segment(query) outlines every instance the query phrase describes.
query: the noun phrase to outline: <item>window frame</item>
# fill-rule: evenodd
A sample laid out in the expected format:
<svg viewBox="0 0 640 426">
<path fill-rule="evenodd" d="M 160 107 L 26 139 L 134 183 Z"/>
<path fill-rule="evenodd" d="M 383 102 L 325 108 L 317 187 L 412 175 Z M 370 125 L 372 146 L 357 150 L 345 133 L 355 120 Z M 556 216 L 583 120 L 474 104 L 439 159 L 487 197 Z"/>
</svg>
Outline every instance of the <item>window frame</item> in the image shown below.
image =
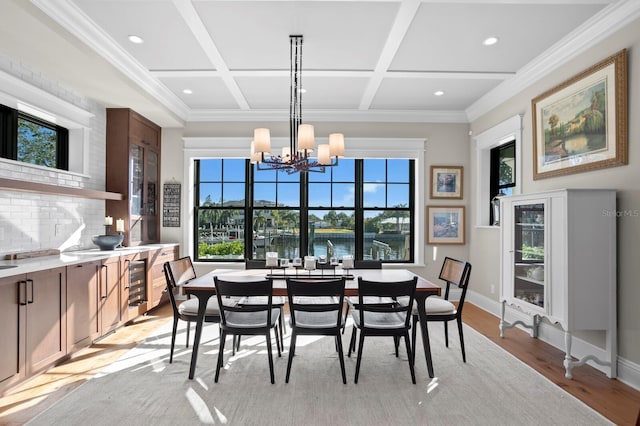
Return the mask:
<svg viewBox="0 0 640 426">
<path fill-rule="evenodd" d="M 515 140 L 516 179 L 516 183 L 512 190 L 514 195 L 521 193 L 522 177 L 522 115 L 516 115 L 481 133 L 473 138 L 475 142 L 476 184 L 476 188 L 474 201 L 475 221 L 475 227 L 487 227 L 496 228 L 490 224 L 490 190 L 491 149 L 504 145 Z"/>
<path fill-rule="evenodd" d="M 415 175 L 415 159 L 402 159 L 408 161 L 408 182 L 397 182 L 390 180 L 388 170 L 389 162 L 398 159 L 378 159 L 385 162 L 385 181 L 377 183 L 385 186 L 385 206 L 365 207 L 362 187 L 364 182 L 364 164 L 367 159 L 354 159 L 354 206 L 333 206 L 333 199 L 329 206 L 315 206 L 309 204 L 309 184 L 317 183 L 309 181 L 309 175 L 300 173 L 300 202 L 298 206 L 278 206 L 278 176 L 283 172 L 276 172 L 275 179 L 262 181 L 256 178 L 260 171 L 245 158 L 245 199 L 243 207 L 222 205 L 213 207 L 204 207 L 200 205 L 200 185 L 210 182 L 220 183 L 224 187 L 224 172 L 218 181 L 200 180 L 202 160 L 222 160 L 221 169 L 224 170 L 225 158 L 194 159 L 194 197 L 192 202 L 194 207 L 193 248 L 195 261 L 210 263 L 228 262 L 235 263 L 242 262 L 246 259 L 253 259 L 253 247 L 250 243 L 244 245 L 244 259 L 208 259 L 199 257 L 199 226 L 198 219 L 202 210 L 244 210 L 244 234 L 246 242 L 249 226 L 253 230 L 254 212 L 266 210 L 298 210 L 300 215 L 299 234 L 299 251 L 302 257 L 309 254 L 310 249 L 308 237 L 310 229 L 308 217 L 310 212 L 322 211 L 326 212 L 335 211 L 353 212 L 355 221 L 354 238 L 354 255 L 356 259 L 363 259 L 365 240 L 364 217 L 366 212 L 407 211 L 411 219 L 409 234 L 410 257 L 406 260 L 387 260 L 386 263 L 394 263 L 398 264 L 415 263 L 415 214 L 415 181 L 410 178 Z M 275 184 L 276 202 L 274 206 L 255 205 L 253 197 L 254 185 L 267 182 Z M 387 206 L 389 186 L 398 183 L 407 184 L 409 193 L 408 206 L 404 207 Z M 324 172 L 329 174 L 329 178 L 321 183 L 330 184 L 333 193 L 333 184 L 341 184 L 347 181 L 334 180 L 332 168 Z"/>
<path fill-rule="evenodd" d="M 517 155 L 515 140 L 513 140 L 493 148 L 490 151 L 491 160 L 490 171 L 490 192 L 489 197 L 490 219 L 490 223 L 494 223 L 493 216 L 493 210 L 491 207 L 491 202 L 495 197 L 501 193 L 503 189 L 510 188 L 515 188 L 517 184 L 517 175 L 518 171 L 516 168 L 515 159 Z M 512 148 L 514 151 L 514 168 L 513 181 L 509 183 L 503 184 L 500 183 L 500 159 L 504 157 L 500 154 L 504 151 Z"/>
<path fill-rule="evenodd" d="M 413 263 L 402 263 L 397 265 L 403 267 L 423 267 L 425 263 L 425 212 L 423 207 L 425 203 L 425 160 L 426 140 L 422 138 L 364 138 L 352 137 L 349 141 L 345 154 L 346 158 L 373 158 L 386 159 L 390 157 L 415 160 L 414 167 L 414 175 L 410 178 L 414 185 L 414 201 L 413 214 L 414 220 L 413 259 Z M 195 218 L 194 214 L 193 195 L 195 188 L 195 159 L 220 158 L 239 158 L 246 159 L 250 148 L 250 139 L 242 137 L 183 137 L 183 160 L 185 165 L 183 179 L 185 186 L 183 198 L 185 202 L 182 219 L 185 224 L 182 233 L 186 255 L 195 256 L 194 250 L 195 240 L 193 231 Z M 289 140 L 283 137 L 272 137 L 272 149 L 277 152 L 282 146 L 288 146 Z M 315 143 L 326 143 L 326 138 L 318 137 Z M 225 262 L 215 263 L 221 267 Z M 228 263 L 229 267 L 238 263 Z M 300 217 L 301 222 L 307 218 Z"/>
<path fill-rule="evenodd" d="M 4 158 L 25 164 L 66 171 L 69 171 L 69 130 L 66 128 L 51 122 L 35 116 L 4 105 L 0 105 L 0 158 Z M 55 167 L 48 166 L 41 164 L 25 162 L 18 160 L 18 148 L 19 120 L 27 121 L 52 130 L 56 132 L 56 140 Z"/>
</svg>

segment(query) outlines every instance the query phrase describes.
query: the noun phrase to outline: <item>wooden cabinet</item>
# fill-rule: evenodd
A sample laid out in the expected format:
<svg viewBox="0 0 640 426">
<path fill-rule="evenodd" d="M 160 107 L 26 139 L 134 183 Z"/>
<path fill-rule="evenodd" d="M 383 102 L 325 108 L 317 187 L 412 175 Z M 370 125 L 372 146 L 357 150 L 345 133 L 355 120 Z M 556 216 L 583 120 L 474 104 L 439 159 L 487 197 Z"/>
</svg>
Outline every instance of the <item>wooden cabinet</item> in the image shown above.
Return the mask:
<svg viewBox="0 0 640 426">
<path fill-rule="evenodd" d="M 100 334 L 101 326 L 99 316 L 99 272 L 101 268 L 101 260 L 67 266 L 67 342 L 69 351 L 76 350 L 90 345 Z"/>
<path fill-rule="evenodd" d="M 532 337 L 537 337 L 541 317 L 560 325 L 565 332 L 565 376 L 571 379 L 571 369 L 592 359 L 605 368 L 608 377 L 616 377 L 616 193 L 612 190 L 570 189 L 506 197 L 502 198 L 501 245 L 501 311 L 500 334 L 504 337 L 504 330 L 519 325 L 532 329 Z M 594 330 L 603 332 L 606 348 L 599 348 L 597 356 L 590 354 L 578 361 L 574 361 L 571 351 L 573 333 L 580 330 Z M 532 317 L 532 325 L 519 321 L 508 323 L 505 319 L 505 309 L 508 305 Z"/>
<path fill-rule="evenodd" d="M 52 364 L 67 354 L 65 318 L 66 306 L 66 273 L 63 267 L 0 279 L 0 334 L 3 340 L 0 350 L 0 388 L 4 388 Z"/>
<path fill-rule="evenodd" d="M 100 336 L 104 335 L 113 330 L 122 324 L 123 314 L 121 307 L 122 289 L 122 283 L 120 281 L 120 257 L 114 257 L 103 260 L 101 264 L 99 288 L 98 294 L 99 298 L 99 308 Z"/>
<path fill-rule="evenodd" d="M 106 214 L 116 219 L 122 218 L 125 223 L 124 246 L 132 246 L 158 242 L 160 234 L 159 211 L 160 153 L 160 142 L 161 128 L 130 109 L 107 109 L 106 191 L 123 194 L 123 200 L 106 200 Z"/>
<path fill-rule="evenodd" d="M 178 259 L 178 246 L 149 251 L 148 254 L 148 282 L 147 286 L 148 298 L 148 304 L 147 308 L 151 309 L 169 300 L 168 296 L 165 291 L 166 287 L 166 281 L 163 270 L 163 264 L 168 261 Z"/>
</svg>

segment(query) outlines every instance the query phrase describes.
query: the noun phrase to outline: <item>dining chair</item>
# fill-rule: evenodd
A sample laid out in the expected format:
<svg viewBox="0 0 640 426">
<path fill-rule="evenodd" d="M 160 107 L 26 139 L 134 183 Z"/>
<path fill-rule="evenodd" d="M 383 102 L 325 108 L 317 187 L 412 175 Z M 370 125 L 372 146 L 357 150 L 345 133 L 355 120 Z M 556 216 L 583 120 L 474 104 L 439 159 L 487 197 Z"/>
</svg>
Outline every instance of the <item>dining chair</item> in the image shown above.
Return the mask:
<svg viewBox="0 0 640 426">
<path fill-rule="evenodd" d="M 427 322 L 436 321 L 444 322 L 445 345 L 448 349 L 448 322 L 454 320 L 457 322 L 463 361 L 466 362 L 466 358 L 463 333 L 462 320 L 462 314 L 472 266 L 467 262 L 448 257 L 445 257 L 439 276 L 446 284 L 445 292 L 443 297 L 431 296 L 426 299 L 425 306 Z M 412 312 L 412 322 L 413 326 L 412 335 L 412 343 L 415 357 L 416 325 L 419 319 L 418 315 L 417 306 L 414 306 Z M 450 286 L 456 286 L 462 290 L 457 306 L 449 301 L 450 291 Z"/>
<path fill-rule="evenodd" d="M 281 354 L 281 349 L 277 334 L 278 322 L 280 315 L 280 309 L 272 307 L 272 299 L 273 283 L 271 279 L 265 279 L 254 281 L 229 281 L 213 276 L 216 289 L 216 296 L 220 307 L 221 321 L 221 333 L 218 358 L 214 382 L 218 382 L 220 370 L 223 364 L 226 337 L 230 334 L 234 336 L 257 335 L 264 335 L 266 340 L 271 383 L 275 384 L 270 330 L 276 331 L 276 344 L 279 358 Z M 224 303 L 224 298 L 244 298 L 247 297 L 258 297 L 266 303 L 258 303 L 244 304 L 236 303 Z"/>
<path fill-rule="evenodd" d="M 382 260 L 354 260 L 354 269 L 365 269 L 369 270 L 373 269 L 378 270 L 382 269 Z M 350 296 L 345 298 L 347 305 L 344 315 L 344 323 L 342 331 L 344 335 L 347 320 L 349 313 L 352 309 L 357 309 L 358 297 L 354 296 Z M 368 298 L 368 303 L 392 304 L 394 301 L 388 298 L 378 298 L 376 299 L 372 298 Z"/>
<path fill-rule="evenodd" d="M 292 332 L 285 382 L 289 382 L 292 363 L 296 350 L 297 335 L 334 336 L 340 363 L 343 383 L 346 384 L 346 377 L 341 332 L 344 320 L 343 314 L 344 300 L 345 277 L 335 279 L 328 279 L 310 280 L 287 278 L 286 283 L 287 287 L 290 317 L 290 325 Z"/>
<path fill-rule="evenodd" d="M 279 323 L 280 341 L 280 345 L 283 346 L 284 334 L 286 330 L 285 321 L 285 313 L 284 306 L 286 302 L 286 297 L 282 296 L 273 296 L 272 301 L 273 306 L 278 308 L 280 311 Z M 263 259 L 245 259 L 245 269 L 271 269 L 266 266 L 266 261 Z M 240 303 L 264 303 L 264 300 L 250 298 Z M 239 348 L 240 340 L 238 337 L 236 344 Z"/>
<path fill-rule="evenodd" d="M 186 333 L 186 347 L 189 347 L 189 338 L 191 323 L 197 321 L 199 302 L 197 298 L 189 298 L 179 303 L 176 298 L 176 294 L 182 285 L 195 278 L 196 274 L 190 257 L 186 256 L 176 260 L 165 262 L 163 268 L 167 285 L 166 290 L 169 296 L 173 311 L 173 321 L 171 345 L 169 363 L 172 363 L 176 337 L 178 322 L 182 320 L 187 322 Z M 211 298 L 207 304 L 204 321 L 207 322 L 220 323 L 221 319 L 217 300 Z"/>
<path fill-rule="evenodd" d="M 354 324 L 348 353 L 348 357 L 355 346 L 357 329 L 360 331 L 354 384 L 358 384 L 358 380 L 363 351 L 365 336 L 392 336 L 397 343 L 400 338 L 404 338 L 407 352 L 412 383 L 416 383 L 414 368 L 414 355 L 409 337 L 409 331 L 411 327 L 411 312 L 418 278 L 414 276 L 411 280 L 392 282 L 382 282 L 366 280 L 358 276 L 358 306 L 352 313 Z M 397 302 L 388 304 L 368 303 L 368 297 L 376 298 L 380 297 L 389 298 L 395 301 L 399 298 L 406 298 L 408 304 L 402 304 Z"/>
</svg>

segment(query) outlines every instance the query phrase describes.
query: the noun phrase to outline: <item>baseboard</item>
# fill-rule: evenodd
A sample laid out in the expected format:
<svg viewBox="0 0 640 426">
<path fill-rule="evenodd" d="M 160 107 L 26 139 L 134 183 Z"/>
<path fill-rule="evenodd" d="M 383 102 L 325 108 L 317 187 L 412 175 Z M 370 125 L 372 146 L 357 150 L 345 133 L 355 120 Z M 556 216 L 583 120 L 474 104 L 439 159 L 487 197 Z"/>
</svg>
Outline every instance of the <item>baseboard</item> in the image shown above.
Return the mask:
<svg viewBox="0 0 640 426">
<path fill-rule="evenodd" d="M 640 391 L 640 365 L 625 359 L 617 356 L 617 379 L 635 389 Z M 561 329 L 544 321 L 540 324 L 538 338 L 543 341 L 561 350 L 564 350 L 564 333 Z M 496 300 L 487 297 L 481 294 L 468 290 L 466 300 L 500 319 L 501 303 Z M 571 351 L 573 356 L 577 358 L 581 358 L 589 354 L 595 355 L 601 359 L 606 359 L 606 354 L 604 350 L 574 336 Z M 506 310 L 505 319 L 510 322 L 519 320 L 531 325 L 532 320 L 531 316 L 510 308 Z M 605 371 L 603 367 L 593 362 L 588 362 L 589 365 L 604 373 Z M 531 332 L 527 328 L 517 326 L 527 332 Z M 508 338 L 508 329 L 504 333 Z"/>
</svg>

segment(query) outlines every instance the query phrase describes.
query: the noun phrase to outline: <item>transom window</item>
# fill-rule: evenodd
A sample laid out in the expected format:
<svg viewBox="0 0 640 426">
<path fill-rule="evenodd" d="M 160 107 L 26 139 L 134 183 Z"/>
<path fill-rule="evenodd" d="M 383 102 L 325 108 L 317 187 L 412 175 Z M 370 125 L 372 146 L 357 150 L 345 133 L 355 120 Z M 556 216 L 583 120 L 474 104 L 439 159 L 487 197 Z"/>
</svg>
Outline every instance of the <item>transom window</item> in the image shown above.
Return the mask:
<svg viewBox="0 0 640 426">
<path fill-rule="evenodd" d="M 349 253 L 357 259 L 380 259 L 386 262 L 414 262 L 414 221 L 414 159 L 341 159 L 337 167 L 327 168 L 326 173 L 290 174 L 274 171 L 259 171 L 245 159 L 202 159 L 195 161 L 195 215 L 197 222 L 195 231 L 196 257 L 197 261 L 242 261 L 246 258 L 264 259 L 267 252 L 278 252 L 278 257 L 291 258 L 308 255 L 341 257 Z"/>
</svg>

